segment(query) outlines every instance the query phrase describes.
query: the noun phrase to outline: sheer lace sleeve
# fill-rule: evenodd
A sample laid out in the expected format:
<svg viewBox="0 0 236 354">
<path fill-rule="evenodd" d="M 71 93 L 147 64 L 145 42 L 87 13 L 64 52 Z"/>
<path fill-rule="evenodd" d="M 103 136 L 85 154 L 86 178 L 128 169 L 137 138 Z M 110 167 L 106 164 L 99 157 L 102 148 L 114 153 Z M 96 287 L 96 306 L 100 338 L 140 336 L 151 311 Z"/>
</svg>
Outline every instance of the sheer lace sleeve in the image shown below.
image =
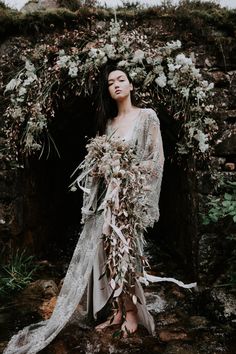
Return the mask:
<svg viewBox="0 0 236 354">
<path fill-rule="evenodd" d="M 164 157 L 163 146 L 160 128 L 160 123 L 158 118 L 154 110 L 148 108 L 147 115 L 143 123 L 143 129 L 140 127 L 138 142 L 139 147 L 140 163 L 145 169 L 146 180 L 146 184 L 145 188 L 147 193 L 145 202 L 148 207 L 149 214 L 150 218 L 150 225 L 148 226 L 153 226 L 154 222 L 159 220 L 159 202 L 161 187 L 164 163 L 165 158 Z"/>
</svg>

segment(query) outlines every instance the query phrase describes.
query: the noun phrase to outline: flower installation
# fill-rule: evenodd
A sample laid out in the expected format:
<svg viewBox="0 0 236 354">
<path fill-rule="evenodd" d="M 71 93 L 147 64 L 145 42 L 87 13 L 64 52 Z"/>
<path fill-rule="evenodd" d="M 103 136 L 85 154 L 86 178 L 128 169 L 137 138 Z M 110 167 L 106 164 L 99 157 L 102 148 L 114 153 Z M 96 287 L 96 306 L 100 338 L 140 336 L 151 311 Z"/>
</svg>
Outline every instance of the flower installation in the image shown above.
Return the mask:
<svg viewBox="0 0 236 354">
<path fill-rule="evenodd" d="M 99 73 L 106 63 L 115 63 L 120 67 L 128 70 L 136 88 L 136 97 L 140 106 L 152 106 L 157 112 L 160 105 L 165 107 L 171 118 L 180 121 L 181 129 L 176 147 L 179 156 L 190 153 L 194 156 L 205 155 L 210 147 L 209 142 L 217 127 L 215 121 L 209 116 L 214 106 L 209 104 L 213 91 L 214 85 L 205 80 L 200 71 L 195 65 L 195 56 L 187 57 L 181 50 L 181 44 L 179 40 L 168 42 L 164 45 L 152 46 L 147 36 L 136 30 L 128 31 L 127 24 L 116 20 L 112 20 L 108 29 L 91 33 L 92 42 L 80 36 L 79 31 L 67 32 L 56 39 L 53 46 L 41 43 L 30 49 L 26 50 L 21 54 L 22 67 L 7 84 L 5 88 L 5 95 L 10 99 L 4 115 L 5 119 L 4 131 L 8 142 L 6 159 L 18 161 L 20 157 L 36 153 L 40 157 L 47 151 L 47 157 L 50 152 L 50 145 L 57 149 L 50 131 L 50 124 L 55 117 L 55 111 L 59 101 L 64 100 L 71 95 L 89 95 L 93 102 L 93 94 L 96 90 Z M 63 49 L 61 43 L 70 39 L 72 43 Z"/>
</svg>

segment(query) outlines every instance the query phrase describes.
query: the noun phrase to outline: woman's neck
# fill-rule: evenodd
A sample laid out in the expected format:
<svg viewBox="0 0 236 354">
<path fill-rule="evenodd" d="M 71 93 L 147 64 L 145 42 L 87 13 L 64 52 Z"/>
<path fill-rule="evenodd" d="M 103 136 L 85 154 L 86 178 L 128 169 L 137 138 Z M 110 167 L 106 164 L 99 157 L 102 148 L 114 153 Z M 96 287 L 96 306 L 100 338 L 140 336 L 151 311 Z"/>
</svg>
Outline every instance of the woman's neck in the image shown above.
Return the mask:
<svg viewBox="0 0 236 354">
<path fill-rule="evenodd" d="M 123 101 L 117 102 L 117 104 L 118 112 L 117 117 L 122 117 L 129 114 L 134 110 L 134 106 L 132 105 L 131 100 L 125 100 Z"/>
</svg>

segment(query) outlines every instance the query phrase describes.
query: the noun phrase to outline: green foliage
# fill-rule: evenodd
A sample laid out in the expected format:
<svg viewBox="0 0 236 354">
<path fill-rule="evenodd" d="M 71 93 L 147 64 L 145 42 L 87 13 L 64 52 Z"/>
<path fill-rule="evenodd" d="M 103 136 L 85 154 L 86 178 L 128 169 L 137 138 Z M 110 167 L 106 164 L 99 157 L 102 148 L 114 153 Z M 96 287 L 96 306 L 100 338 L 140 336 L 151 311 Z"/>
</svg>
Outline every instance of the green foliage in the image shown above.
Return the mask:
<svg viewBox="0 0 236 354">
<path fill-rule="evenodd" d="M 217 222 L 222 219 L 226 217 L 228 217 L 232 218 L 233 222 L 236 223 L 236 182 L 227 182 L 226 186 L 229 192 L 225 192 L 223 196 L 219 197 L 212 197 L 210 201 L 207 204 L 210 208 L 207 215 L 204 215 L 203 220 L 203 224 L 206 225 L 210 223 L 211 222 Z"/>
<path fill-rule="evenodd" d="M 77 11 L 81 6 L 81 1 L 79 0 L 60 0 L 59 2 L 59 6 L 70 10 L 71 11 Z"/>
<path fill-rule="evenodd" d="M 16 292 L 26 287 L 26 285 L 30 283 L 33 279 L 33 275 L 39 267 L 35 262 L 34 256 L 28 256 L 25 250 L 21 251 L 18 248 L 17 251 L 11 255 L 10 259 L 7 264 L 0 265 L 0 296 L 5 296 L 12 293 Z"/>
<path fill-rule="evenodd" d="M 233 285 L 231 286 L 236 285 L 236 273 L 232 273 L 234 274 L 231 274 L 229 282 L 229 285 Z"/>
<path fill-rule="evenodd" d="M 229 246 L 226 246 L 230 251 L 226 260 L 226 266 L 227 270 L 225 273 L 225 277 L 221 280 L 223 280 L 223 284 L 219 284 L 218 286 L 220 287 L 224 286 L 231 287 L 235 287 L 236 285 L 236 239 L 236 235 L 233 235 L 233 234 L 226 237 L 227 245 Z"/>
<path fill-rule="evenodd" d="M 76 11 L 80 9 L 80 8 L 84 6 L 85 7 L 93 7 L 97 5 L 97 0 L 61 0 L 58 2 L 60 7 L 63 7 L 71 11 Z"/>
<path fill-rule="evenodd" d="M 2 1 L 0 0 L 0 11 L 3 10 L 11 10 L 9 6 L 4 2 L 6 1 Z"/>
<path fill-rule="evenodd" d="M 5 9 L 3 10 L 7 9 L 7 7 L 3 1 L 0 1 L 0 9 Z"/>
<path fill-rule="evenodd" d="M 78 10 L 82 7 L 95 7 L 97 4 L 97 0 L 60 0 L 59 2 L 59 6 L 68 9 L 73 12 Z"/>
<path fill-rule="evenodd" d="M 221 283 L 215 286 L 224 287 L 224 286 L 231 287 L 235 287 L 236 283 L 236 251 L 235 247 L 236 243 L 236 234 L 232 232 L 235 227 L 236 219 L 236 182 L 232 182 L 228 181 L 226 182 L 222 181 L 218 184 L 217 189 L 222 190 L 223 187 L 224 194 L 218 197 L 212 197 L 207 203 L 208 213 L 202 215 L 202 219 L 203 225 L 207 225 L 219 222 L 219 224 L 215 227 L 220 227 L 222 240 L 222 246 L 227 255 L 225 262 L 222 266 L 225 270 L 224 272 L 224 276 Z"/>
<path fill-rule="evenodd" d="M 171 5 L 171 1 L 166 0 L 162 2 L 162 5 L 147 8 L 140 6 L 136 6 L 135 0 L 131 3 L 126 0 L 123 1 L 130 7 L 120 7 L 116 14 L 120 18 L 124 20 L 128 18 L 136 21 L 162 18 L 167 19 L 171 16 L 171 22 L 176 25 L 176 29 L 185 29 L 195 34 L 199 41 L 199 33 L 206 33 L 206 37 L 211 33 L 212 25 L 216 30 L 221 29 L 229 34 L 234 36 L 236 28 L 236 11 L 221 7 L 215 3 L 207 2 L 183 0 L 177 5 Z M 93 13 L 93 19 L 101 20 L 113 18 L 115 9 L 98 6 L 96 0 L 60 0 L 62 8 L 31 13 L 22 13 L 18 11 L 6 8 L 4 4 L 0 2 L 0 35 L 3 39 L 12 35 L 29 34 L 33 35 L 37 33 L 45 32 L 48 33 L 64 27 L 71 28 L 77 28 L 78 24 L 91 22 L 91 6 Z"/>
<path fill-rule="evenodd" d="M 220 7 L 221 6 L 214 1 L 206 1 L 202 2 L 202 0 L 180 0 L 179 5 L 179 7 L 185 7 L 189 9 L 198 9 L 209 10 L 218 8 L 219 9 Z"/>
<path fill-rule="evenodd" d="M 208 26 L 214 26 L 216 29 L 226 31 L 229 35 L 234 36 L 234 32 L 236 27 L 236 23 L 235 10 L 230 10 L 226 8 L 221 8 L 220 5 L 212 2 L 202 2 L 198 0 L 194 1 L 184 0 L 179 3 L 174 15 L 177 21 L 182 28 L 189 28 L 191 25 L 191 31 L 194 32 L 196 31 L 201 32 L 211 33 L 211 28 Z M 199 31 L 200 27 L 202 29 Z"/>
<path fill-rule="evenodd" d="M 139 1 L 132 1 L 122 0 L 122 7 L 124 7 L 124 8 L 129 10 L 140 9 L 142 7 Z"/>
</svg>

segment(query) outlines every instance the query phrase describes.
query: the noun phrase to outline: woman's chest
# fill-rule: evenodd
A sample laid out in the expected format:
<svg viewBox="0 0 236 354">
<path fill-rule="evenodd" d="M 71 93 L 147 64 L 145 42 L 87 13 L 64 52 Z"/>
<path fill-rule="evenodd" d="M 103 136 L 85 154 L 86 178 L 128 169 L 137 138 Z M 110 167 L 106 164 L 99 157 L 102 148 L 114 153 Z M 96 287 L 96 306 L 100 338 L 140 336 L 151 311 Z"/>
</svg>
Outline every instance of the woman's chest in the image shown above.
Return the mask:
<svg viewBox="0 0 236 354">
<path fill-rule="evenodd" d="M 134 131 L 135 121 L 127 121 L 129 122 L 124 122 L 117 124 L 111 124 L 108 126 L 109 134 L 113 134 L 111 135 L 117 138 L 118 137 L 124 140 L 130 140 L 132 137 Z"/>
<path fill-rule="evenodd" d="M 123 121 L 117 122 L 109 121 L 107 127 L 107 134 L 110 135 L 114 136 L 116 138 L 120 138 L 126 141 L 130 141 L 134 139 L 139 125 L 140 125 L 141 119 L 141 115 L 142 111 L 141 109 L 139 113 L 135 118 L 132 119 L 128 119 Z"/>
</svg>

